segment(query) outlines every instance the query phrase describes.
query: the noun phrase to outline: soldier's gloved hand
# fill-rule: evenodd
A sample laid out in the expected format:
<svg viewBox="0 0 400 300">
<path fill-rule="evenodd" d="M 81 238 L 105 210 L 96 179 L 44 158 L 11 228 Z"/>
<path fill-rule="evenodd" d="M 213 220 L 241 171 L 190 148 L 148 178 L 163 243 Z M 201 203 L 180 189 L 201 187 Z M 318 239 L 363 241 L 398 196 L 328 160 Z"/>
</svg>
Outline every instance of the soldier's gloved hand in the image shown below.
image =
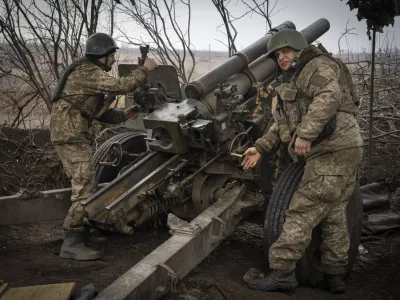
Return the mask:
<svg viewBox="0 0 400 300">
<path fill-rule="evenodd" d="M 243 169 L 246 170 L 255 166 L 261 157 L 262 155 L 257 151 L 255 147 L 251 147 L 246 150 L 244 154 L 244 157 L 241 163 L 241 166 L 243 166 Z"/>
<path fill-rule="evenodd" d="M 146 58 L 143 65 L 145 67 L 150 71 L 154 70 L 158 65 L 156 61 L 152 58 Z"/>
<path fill-rule="evenodd" d="M 304 156 L 310 153 L 311 149 L 311 141 L 303 139 L 299 137 L 297 137 L 295 143 L 295 152 L 297 156 Z"/>
<path fill-rule="evenodd" d="M 124 115 L 126 120 L 131 119 L 136 119 L 139 114 L 139 107 L 135 105 L 133 105 L 126 109 L 125 108 Z"/>
</svg>

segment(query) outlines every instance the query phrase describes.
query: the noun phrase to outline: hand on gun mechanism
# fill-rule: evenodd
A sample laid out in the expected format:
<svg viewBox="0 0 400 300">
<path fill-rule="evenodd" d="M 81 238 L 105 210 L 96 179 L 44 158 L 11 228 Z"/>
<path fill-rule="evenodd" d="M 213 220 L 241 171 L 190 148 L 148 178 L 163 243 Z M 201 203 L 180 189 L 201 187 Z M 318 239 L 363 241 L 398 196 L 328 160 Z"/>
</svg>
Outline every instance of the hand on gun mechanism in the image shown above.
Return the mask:
<svg viewBox="0 0 400 300">
<path fill-rule="evenodd" d="M 108 74 L 117 60 L 115 56 L 119 48 L 114 39 L 106 33 L 97 32 L 90 36 L 86 41 L 84 57 L 77 60 L 67 67 L 56 86 L 52 100 L 50 127 L 51 140 L 63 165 L 65 171 L 71 182 L 71 206 L 65 218 L 63 226 L 65 231 L 65 236 L 60 251 L 60 258 L 82 261 L 97 260 L 104 254 L 96 248 L 105 248 L 106 239 L 85 223 L 86 213 L 83 203 L 97 190 L 96 172 L 92 157 L 92 146 L 95 137 L 91 133 L 90 128 L 95 120 L 101 123 L 112 124 L 120 124 L 131 118 L 136 118 L 140 110 L 140 106 L 134 105 L 124 110 L 111 106 L 117 95 L 125 95 L 147 85 L 149 73 L 157 67 L 157 63 L 152 59 L 147 58 L 147 52 L 142 54 L 140 66 L 128 76 L 116 78 Z M 146 51 L 149 47 L 143 47 Z"/>
<path fill-rule="evenodd" d="M 138 67 L 144 67 L 149 72 L 154 70 L 158 65 L 156 61 L 152 58 L 147 58 L 147 54 L 149 50 L 149 46 L 147 44 L 145 47 L 141 46 L 140 49 L 142 57 L 138 57 Z M 136 119 L 141 111 L 141 107 L 140 104 L 136 104 L 129 107 L 124 111 L 124 115 L 127 120 L 130 119 Z"/>
<path fill-rule="evenodd" d="M 241 166 L 243 166 L 244 170 L 255 167 L 257 163 L 260 159 L 261 158 L 261 154 L 259 153 L 255 147 L 250 147 L 252 148 L 248 148 L 243 155 L 244 157 L 242 161 Z"/>
</svg>

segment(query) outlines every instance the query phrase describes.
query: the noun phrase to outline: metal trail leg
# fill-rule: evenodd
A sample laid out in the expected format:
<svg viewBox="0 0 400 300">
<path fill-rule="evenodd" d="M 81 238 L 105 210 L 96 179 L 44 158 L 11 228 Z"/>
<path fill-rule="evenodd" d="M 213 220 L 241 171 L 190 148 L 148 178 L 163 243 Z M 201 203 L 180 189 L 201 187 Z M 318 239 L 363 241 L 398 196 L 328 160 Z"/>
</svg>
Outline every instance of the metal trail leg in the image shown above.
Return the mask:
<svg viewBox="0 0 400 300">
<path fill-rule="evenodd" d="M 0 197 L 0 226 L 7 225 L 19 224 L 51 220 L 64 219 L 71 205 L 70 199 L 71 195 L 71 188 L 65 188 L 63 189 L 59 189 L 43 191 L 33 191 L 25 190 L 13 195 Z M 109 183 L 99 184 L 99 189 L 107 185 Z"/>
<path fill-rule="evenodd" d="M 229 189 L 211 206 L 189 223 L 186 222 L 171 214 L 168 217 L 168 223 L 171 229 L 173 236 L 134 266 L 101 292 L 94 300 L 153 299 L 158 299 L 175 288 L 177 281 L 182 279 L 228 236 L 233 232 L 242 216 L 237 214 L 236 205 L 241 202 L 246 189 L 244 186 L 235 185 Z"/>
</svg>

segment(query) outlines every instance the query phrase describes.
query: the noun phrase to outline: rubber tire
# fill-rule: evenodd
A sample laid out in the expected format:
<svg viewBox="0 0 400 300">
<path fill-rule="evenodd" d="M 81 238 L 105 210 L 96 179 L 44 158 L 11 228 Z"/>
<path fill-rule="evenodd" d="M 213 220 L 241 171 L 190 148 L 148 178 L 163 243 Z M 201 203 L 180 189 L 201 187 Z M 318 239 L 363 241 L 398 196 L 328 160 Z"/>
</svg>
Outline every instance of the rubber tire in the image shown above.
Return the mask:
<svg viewBox="0 0 400 300">
<path fill-rule="evenodd" d="M 96 181 L 99 183 L 103 183 L 110 182 L 118 176 L 119 172 L 129 161 L 125 161 L 117 167 L 107 167 L 99 165 L 99 162 L 104 161 L 109 161 L 108 153 L 111 146 L 114 142 L 118 142 L 122 144 L 122 149 L 131 153 L 139 154 L 146 151 L 146 144 L 144 139 L 146 136 L 146 134 L 142 132 L 125 132 L 111 137 L 100 146 L 93 156 L 93 163 L 95 167 L 96 177 Z"/>
<path fill-rule="evenodd" d="M 268 255 L 271 245 L 280 237 L 285 219 L 285 214 L 294 193 L 298 188 L 304 172 L 305 162 L 291 163 L 284 171 L 278 180 L 268 203 L 264 223 L 264 254 L 267 264 L 269 266 Z M 306 250 L 306 254 L 302 258 L 296 265 L 296 276 L 300 284 L 318 287 L 323 284 L 323 273 L 320 266 L 319 248 L 321 243 L 320 229 L 318 225 L 313 231 L 312 236 L 312 240 Z M 360 186 L 357 179 L 355 190 L 347 208 L 347 216 L 350 241 L 350 247 L 348 253 L 348 267 L 344 277 L 346 278 L 349 274 L 355 261 L 357 255 L 362 233 L 363 209 Z"/>
</svg>

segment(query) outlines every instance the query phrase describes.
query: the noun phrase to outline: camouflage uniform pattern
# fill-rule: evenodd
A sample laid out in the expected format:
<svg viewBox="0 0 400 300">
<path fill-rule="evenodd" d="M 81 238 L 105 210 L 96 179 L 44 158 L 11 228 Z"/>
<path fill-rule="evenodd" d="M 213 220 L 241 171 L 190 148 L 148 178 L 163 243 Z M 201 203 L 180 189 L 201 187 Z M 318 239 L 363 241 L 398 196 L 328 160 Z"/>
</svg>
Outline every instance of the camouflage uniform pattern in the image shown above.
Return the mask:
<svg viewBox="0 0 400 300">
<path fill-rule="evenodd" d="M 292 76 L 291 80 L 278 86 L 276 91 L 280 98 L 275 112 L 274 123 L 265 135 L 256 141 L 255 148 L 262 154 L 271 151 L 277 144 L 286 149 L 293 144 L 297 136 L 312 142 L 310 152 L 305 158 L 306 162 L 305 171 L 299 188 L 295 193 L 286 214 L 286 219 L 281 236 L 270 248 L 270 267 L 274 269 L 295 269 L 296 262 L 302 257 L 307 246 L 310 241 L 312 229 L 320 223 L 323 241 L 322 248 L 323 252 L 322 261 L 324 271 L 329 274 L 343 274 L 347 265 L 347 254 L 349 243 L 345 213 L 348 201 L 354 190 L 357 170 L 361 161 L 363 150 L 363 142 L 355 115 L 358 111 L 356 96 L 344 65 L 329 57 L 322 55 L 311 58 L 297 76 Z M 337 126 L 332 134 L 323 136 L 324 128 L 335 117 Z M 309 53 L 315 53 L 319 49 L 311 48 L 302 50 L 297 61 L 306 60 Z"/>
<path fill-rule="evenodd" d="M 71 182 L 72 191 L 71 198 L 72 204 L 64 221 L 64 228 L 68 230 L 83 230 L 83 219 L 85 215 L 81 202 L 90 197 L 97 190 L 97 183 L 95 179 L 95 172 L 92 160 L 92 153 L 90 144 L 80 143 L 68 144 L 60 145 L 56 144 L 55 148 L 61 160 L 66 173 Z"/>
<path fill-rule="evenodd" d="M 262 84 L 258 87 L 258 91 L 256 103 L 257 105 L 254 114 L 261 112 L 264 108 L 264 113 L 265 119 L 269 121 L 268 125 L 264 134 L 272 135 L 269 137 L 265 137 L 265 139 L 270 141 L 274 141 L 277 143 L 270 144 L 270 149 L 278 147 L 276 153 L 272 155 L 272 160 L 274 164 L 275 169 L 274 177 L 276 181 L 280 175 L 283 171 L 286 166 L 291 162 L 291 158 L 287 150 L 283 144 L 277 142 L 280 141 L 278 129 L 276 126 L 276 111 L 278 107 L 278 101 L 277 94 L 275 89 L 277 85 L 268 84 L 264 85 Z"/>
<path fill-rule="evenodd" d="M 80 231 L 84 230 L 83 223 L 85 213 L 81 203 L 93 194 L 97 188 L 95 177 L 95 171 L 92 161 L 92 152 L 91 145 L 93 138 L 89 131 L 90 124 L 93 119 L 106 123 L 120 123 L 126 121 L 122 109 L 109 109 L 111 102 L 106 95 L 112 95 L 125 94 L 134 90 L 147 79 L 147 70 L 138 68 L 131 76 L 117 79 L 109 75 L 98 66 L 88 60 L 84 59 L 69 76 L 66 83 L 60 99 L 52 105 L 50 125 L 51 140 L 54 145 L 63 165 L 65 171 L 71 182 L 72 191 L 71 200 L 72 204 L 65 219 L 64 224 L 64 229 Z M 82 112 L 89 116 L 90 120 L 82 116 Z"/>
<path fill-rule="evenodd" d="M 145 69 L 140 68 L 134 71 L 132 75 L 127 77 L 115 78 L 109 75 L 98 66 L 86 59 L 80 64 L 79 64 L 69 76 L 62 93 L 61 99 L 54 103 L 52 107 L 50 124 L 51 134 L 51 140 L 54 144 L 77 143 L 91 143 L 93 139 L 89 132 L 90 121 L 81 115 L 81 110 L 93 119 L 106 123 L 121 123 L 125 121 L 122 109 L 108 109 L 111 103 L 105 95 L 122 95 L 134 91 L 140 84 L 144 83 L 147 78 L 148 73 Z M 76 107 L 74 107 L 67 101 L 73 102 Z"/>
<path fill-rule="evenodd" d="M 258 87 L 256 104 L 257 104 L 256 108 L 254 112 L 254 117 L 258 113 L 264 108 L 264 114 L 265 118 L 269 121 L 266 131 L 261 139 L 256 142 L 262 143 L 262 147 L 256 146 L 257 150 L 262 154 L 265 152 L 270 152 L 274 147 L 278 146 L 280 142 L 279 133 L 276 121 L 276 111 L 278 106 L 278 102 L 276 90 L 276 86 L 269 84 L 265 86 L 261 85 Z M 264 147 L 267 148 L 264 152 Z M 268 145 L 264 144 L 268 142 Z"/>
<path fill-rule="evenodd" d="M 295 138 L 295 135 L 313 142 L 310 152 L 306 158 L 320 155 L 331 152 L 363 146 L 363 141 L 360 133 L 360 129 L 355 117 L 351 112 L 357 113 L 358 109 L 353 98 L 350 94 L 350 88 L 343 70 L 337 62 L 325 56 L 319 56 L 309 61 L 299 75 L 296 81 L 281 84 L 276 89 L 283 103 L 282 109 L 286 118 L 291 138 Z M 256 150 L 262 154 L 271 150 L 278 143 L 287 143 L 287 137 L 282 140 L 282 136 L 287 136 L 287 132 L 280 132 L 282 125 L 282 116 L 274 118 L 275 122 L 269 129 L 266 135 L 257 140 L 255 144 Z M 336 128 L 333 134 L 320 140 L 319 136 L 328 122 L 336 114 Z"/>
<path fill-rule="evenodd" d="M 296 191 L 286 212 L 286 217 L 282 232 L 279 238 L 271 247 L 269 251 L 269 263 L 271 269 L 295 269 L 296 262 L 300 260 L 312 238 L 312 230 L 319 224 L 321 229 L 322 237 L 322 254 L 321 259 L 323 271 L 328 274 L 344 274 L 348 261 L 349 240 L 346 216 L 346 207 L 355 187 L 356 173 L 361 161 L 363 151 L 361 147 L 343 150 L 318 156 L 307 161 L 304 174 L 298 190 Z"/>
</svg>

